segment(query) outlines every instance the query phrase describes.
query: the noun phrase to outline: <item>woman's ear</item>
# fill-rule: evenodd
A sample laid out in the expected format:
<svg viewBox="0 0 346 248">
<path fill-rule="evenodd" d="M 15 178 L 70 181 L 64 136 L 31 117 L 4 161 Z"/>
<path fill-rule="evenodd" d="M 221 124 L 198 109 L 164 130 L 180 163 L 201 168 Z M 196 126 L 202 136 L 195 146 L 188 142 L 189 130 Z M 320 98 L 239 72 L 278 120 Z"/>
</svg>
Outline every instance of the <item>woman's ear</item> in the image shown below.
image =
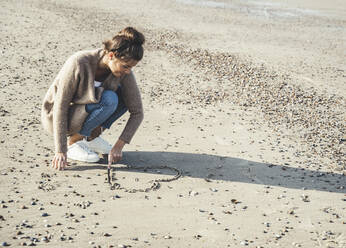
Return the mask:
<svg viewBox="0 0 346 248">
<path fill-rule="evenodd" d="M 109 54 L 108 54 L 110 59 L 113 59 L 114 55 L 114 53 L 113 52 L 109 52 Z"/>
</svg>

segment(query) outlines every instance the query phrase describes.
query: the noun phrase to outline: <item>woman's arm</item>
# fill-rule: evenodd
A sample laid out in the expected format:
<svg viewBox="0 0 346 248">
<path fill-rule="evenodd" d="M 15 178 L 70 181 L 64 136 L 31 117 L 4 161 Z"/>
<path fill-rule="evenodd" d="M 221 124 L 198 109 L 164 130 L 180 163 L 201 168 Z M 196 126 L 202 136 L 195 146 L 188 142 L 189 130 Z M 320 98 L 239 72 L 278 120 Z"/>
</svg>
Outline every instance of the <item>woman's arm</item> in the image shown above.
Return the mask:
<svg viewBox="0 0 346 248">
<path fill-rule="evenodd" d="M 67 159 L 66 155 L 67 149 L 67 140 L 68 118 L 68 113 L 71 102 L 79 80 L 78 65 L 75 58 L 71 57 L 73 58 L 68 59 L 64 65 L 59 73 L 59 77 L 57 85 L 57 88 L 54 99 L 53 114 L 53 129 L 55 148 L 55 155 L 52 161 L 52 166 L 57 169 L 64 169 L 67 164 Z"/>
<path fill-rule="evenodd" d="M 141 96 L 133 73 L 132 72 L 128 75 L 126 75 L 121 83 L 122 96 L 125 104 L 129 111 L 130 117 L 126 124 L 125 128 L 121 134 L 119 139 L 123 140 L 126 143 L 130 143 L 130 142 L 141 123 L 144 117 Z"/>
<path fill-rule="evenodd" d="M 131 140 L 138 128 L 142 121 L 144 116 L 143 111 L 142 103 L 140 93 L 135 80 L 133 73 L 131 72 L 130 74 L 125 76 L 122 82 L 122 88 L 121 86 L 123 100 L 130 113 L 130 117 L 123 131 L 118 140 L 113 147 L 108 157 L 109 165 L 114 162 L 118 162 L 122 157 L 122 150 L 126 143 L 130 143 Z"/>
</svg>

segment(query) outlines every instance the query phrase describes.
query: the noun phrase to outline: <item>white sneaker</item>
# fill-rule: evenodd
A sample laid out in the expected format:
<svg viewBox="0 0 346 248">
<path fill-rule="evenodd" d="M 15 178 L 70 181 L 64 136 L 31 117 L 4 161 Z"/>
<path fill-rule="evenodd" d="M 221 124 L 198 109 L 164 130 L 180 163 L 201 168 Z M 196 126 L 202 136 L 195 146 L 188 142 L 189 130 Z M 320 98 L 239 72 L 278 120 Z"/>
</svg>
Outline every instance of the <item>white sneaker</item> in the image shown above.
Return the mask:
<svg viewBox="0 0 346 248">
<path fill-rule="evenodd" d="M 97 153 L 104 154 L 109 154 L 110 150 L 111 152 L 112 147 L 107 141 L 100 137 L 96 137 L 96 138 L 90 141 L 87 141 L 85 138 L 84 141 L 86 145 L 87 145 L 89 149 Z"/>
<path fill-rule="evenodd" d="M 75 143 L 70 146 L 68 146 L 67 157 L 67 158 L 80 161 L 93 163 L 94 162 L 98 162 L 100 158 L 99 158 L 98 154 L 97 154 L 89 149 L 87 145 L 85 144 L 83 140 Z"/>
</svg>

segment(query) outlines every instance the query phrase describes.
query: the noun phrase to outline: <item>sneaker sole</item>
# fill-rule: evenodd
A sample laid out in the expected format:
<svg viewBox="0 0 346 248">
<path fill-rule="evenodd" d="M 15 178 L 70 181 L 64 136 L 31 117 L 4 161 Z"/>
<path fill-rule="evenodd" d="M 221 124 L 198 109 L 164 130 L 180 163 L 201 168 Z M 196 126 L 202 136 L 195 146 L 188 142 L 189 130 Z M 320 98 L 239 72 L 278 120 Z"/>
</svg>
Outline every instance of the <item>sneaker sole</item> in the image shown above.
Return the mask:
<svg viewBox="0 0 346 248">
<path fill-rule="evenodd" d="M 72 160 L 84 162 L 90 163 L 94 163 L 99 161 L 100 160 L 99 156 L 96 160 L 96 158 L 94 159 L 85 160 L 87 159 L 74 158 L 69 156 L 67 156 L 67 158 Z"/>
</svg>

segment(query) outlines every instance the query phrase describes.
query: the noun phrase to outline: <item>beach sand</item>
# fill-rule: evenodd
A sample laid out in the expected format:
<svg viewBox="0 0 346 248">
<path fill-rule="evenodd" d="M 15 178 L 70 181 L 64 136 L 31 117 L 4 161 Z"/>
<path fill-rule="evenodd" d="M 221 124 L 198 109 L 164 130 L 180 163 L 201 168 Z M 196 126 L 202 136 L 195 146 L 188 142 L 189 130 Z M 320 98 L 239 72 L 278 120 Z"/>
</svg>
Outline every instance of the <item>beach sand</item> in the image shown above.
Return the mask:
<svg viewBox="0 0 346 248">
<path fill-rule="evenodd" d="M 346 196 L 345 137 L 346 3 L 339 0 L 325 1 L 228 1 L 166 0 L 94 1 L 38 0 L 16 1 L 0 0 L 1 39 L 0 142 L 1 151 L 0 184 L 0 241 L 3 246 L 18 247 L 29 245 L 44 247 L 283 247 L 346 247 Z M 123 160 L 113 167 L 113 182 L 119 186 L 112 190 L 107 182 L 106 160 L 93 164 L 71 161 L 67 171 L 56 171 L 48 167 L 54 154 L 53 139 L 41 128 L 40 111 L 43 97 L 65 60 L 76 51 L 101 47 L 101 42 L 127 26 L 134 26 L 146 35 L 145 56 L 134 70 L 143 98 L 145 117 L 131 144 L 124 148 Z M 115 143 L 128 117 L 128 113 L 102 136 L 110 142 Z M 178 170 L 181 175 L 177 180 L 173 180 Z M 153 182 L 165 178 L 170 182 Z"/>
</svg>

